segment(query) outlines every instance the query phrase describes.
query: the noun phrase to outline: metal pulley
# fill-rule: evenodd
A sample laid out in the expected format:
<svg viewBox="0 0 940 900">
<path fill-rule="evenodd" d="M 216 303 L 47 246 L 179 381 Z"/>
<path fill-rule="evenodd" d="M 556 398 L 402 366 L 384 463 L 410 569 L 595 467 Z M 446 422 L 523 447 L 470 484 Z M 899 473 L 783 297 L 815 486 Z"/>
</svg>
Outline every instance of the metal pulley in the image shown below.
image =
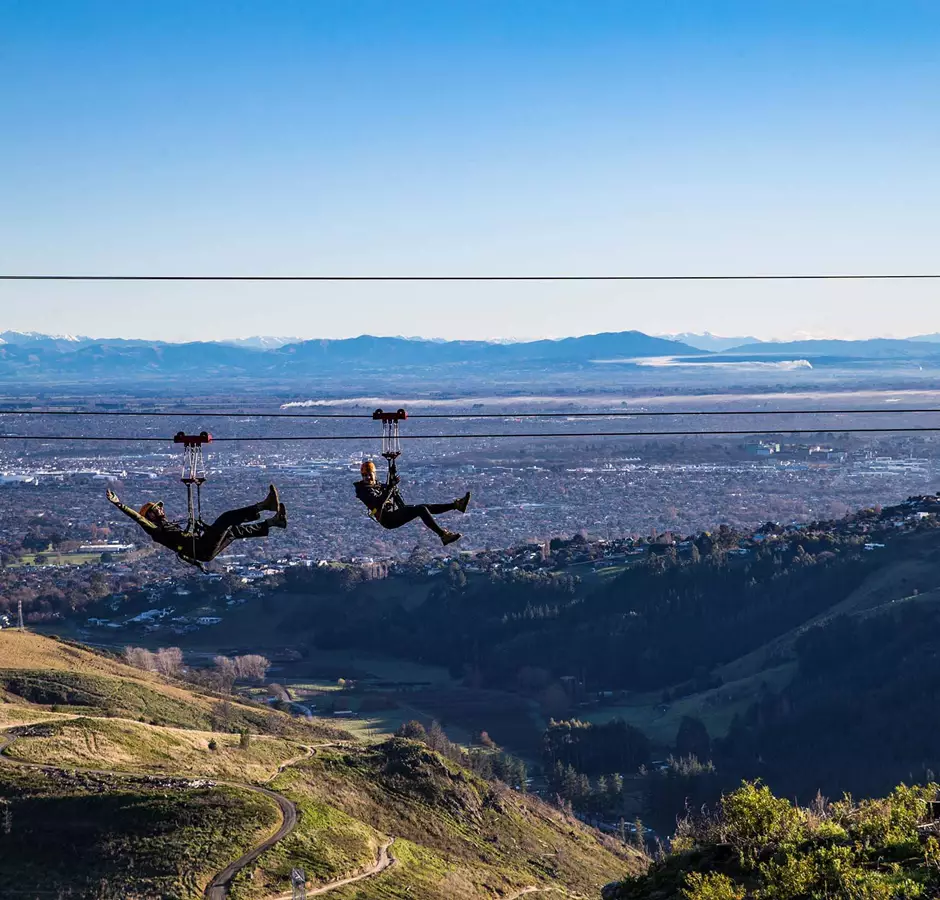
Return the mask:
<svg viewBox="0 0 940 900">
<path fill-rule="evenodd" d="M 381 409 L 376 409 L 372 416 L 374 420 L 381 421 L 383 426 L 382 447 L 382 456 L 391 464 L 401 453 L 399 422 L 407 420 L 407 412 L 403 409 L 399 409 L 395 412 L 385 412 Z"/>
<path fill-rule="evenodd" d="M 205 483 L 208 474 L 202 447 L 212 441 L 211 434 L 204 431 L 197 435 L 188 435 L 181 431 L 172 438 L 174 443 L 183 445 L 184 451 L 181 480 L 187 489 L 188 513 L 188 531 L 194 534 L 204 527 L 201 515 L 201 486 Z"/>
</svg>

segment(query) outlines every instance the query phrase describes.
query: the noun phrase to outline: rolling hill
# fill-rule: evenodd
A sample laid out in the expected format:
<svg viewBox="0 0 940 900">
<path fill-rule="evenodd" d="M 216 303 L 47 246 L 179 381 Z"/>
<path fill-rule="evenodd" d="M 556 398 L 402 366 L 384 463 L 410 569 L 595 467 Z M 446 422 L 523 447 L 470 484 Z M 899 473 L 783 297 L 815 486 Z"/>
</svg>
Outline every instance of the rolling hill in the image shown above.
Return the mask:
<svg viewBox="0 0 940 900">
<path fill-rule="evenodd" d="M 27 633 L 1 631 L 0 638 L 0 810 L 11 824 L 0 844 L 0 892 L 65 891 L 78 898 L 130 897 L 190 900 L 203 895 L 248 900 L 278 897 L 287 888 L 292 867 L 305 867 L 311 892 L 328 890 L 337 897 L 359 896 L 356 878 L 370 879 L 369 897 L 479 900 L 542 887 L 595 897 L 602 884 L 642 867 L 639 855 L 534 798 L 484 780 L 415 741 L 397 738 L 366 746 L 329 727 L 312 725 L 266 708 L 200 692 L 79 646 Z"/>
</svg>

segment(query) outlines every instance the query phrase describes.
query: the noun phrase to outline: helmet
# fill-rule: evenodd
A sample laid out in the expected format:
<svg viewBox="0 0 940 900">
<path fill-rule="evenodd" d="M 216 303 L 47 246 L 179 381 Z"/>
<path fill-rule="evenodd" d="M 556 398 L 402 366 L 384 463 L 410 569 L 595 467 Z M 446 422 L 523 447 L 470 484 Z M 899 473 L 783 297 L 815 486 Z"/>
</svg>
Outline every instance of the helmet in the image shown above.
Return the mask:
<svg viewBox="0 0 940 900">
<path fill-rule="evenodd" d="M 370 474 L 374 474 L 376 470 L 375 464 L 370 460 L 366 460 L 361 464 L 360 469 L 360 474 L 364 476 Z"/>
<path fill-rule="evenodd" d="M 158 501 L 156 502 L 149 502 L 144 504 L 139 510 L 139 514 L 145 518 L 149 518 L 150 512 L 155 509 L 159 509 L 162 513 L 163 509 L 163 501 Z"/>
</svg>

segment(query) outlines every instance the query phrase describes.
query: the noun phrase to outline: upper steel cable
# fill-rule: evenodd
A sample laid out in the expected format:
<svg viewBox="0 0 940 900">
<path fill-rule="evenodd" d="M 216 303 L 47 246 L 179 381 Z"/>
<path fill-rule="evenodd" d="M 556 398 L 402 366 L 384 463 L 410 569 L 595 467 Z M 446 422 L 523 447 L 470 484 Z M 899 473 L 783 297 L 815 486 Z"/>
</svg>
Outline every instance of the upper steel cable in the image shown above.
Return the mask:
<svg viewBox="0 0 940 900">
<path fill-rule="evenodd" d="M 454 440 L 523 438 L 667 437 L 688 436 L 783 435 L 836 433 L 840 434 L 859 433 L 940 433 L 940 427 L 851 428 L 829 427 L 820 427 L 813 429 L 777 429 L 757 430 L 751 429 L 688 431 L 651 431 L 527 432 L 428 434 L 418 434 L 400 435 L 401 440 Z M 18 435 L 2 434 L 0 439 L 43 442 L 158 442 L 166 444 L 171 442 L 169 438 L 152 436 L 92 436 L 70 435 Z M 376 440 L 376 435 L 342 435 L 330 435 L 218 437 L 213 436 L 213 443 L 224 442 L 302 442 L 325 441 L 357 441 L 368 442 Z"/>
<path fill-rule="evenodd" d="M 0 281 L 78 281 L 101 282 L 105 281 L 126 282 L 146 281 L 153 282 L 185 281 L 194 282 L 512 282 L 637 281 L 794 281 L 817 280 L 915 280 L 940 279 L 940 273 L 881 273 L 743 274 L 633 275 L 356 275 L 161 275 L 81 274 L 70 273 L 66 274 L 0 274 Z"/>
</svg>

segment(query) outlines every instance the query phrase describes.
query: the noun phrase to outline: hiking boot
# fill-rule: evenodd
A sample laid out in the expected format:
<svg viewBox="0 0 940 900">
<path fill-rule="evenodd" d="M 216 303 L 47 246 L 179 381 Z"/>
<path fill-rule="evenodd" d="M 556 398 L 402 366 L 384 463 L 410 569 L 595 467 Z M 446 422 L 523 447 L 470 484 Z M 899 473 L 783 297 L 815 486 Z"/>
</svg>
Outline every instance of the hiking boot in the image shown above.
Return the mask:
<svg viewBox="0 0 940 900">
<path fill-rule="evenodd" d="M 468 491 L 463 497 L 454 501 L 454 505 L 456 510 L 462 513 L 465 513 L 468 507 L 471 497 L 471 493 Z"/>
<path fill-rule="evenodd" d="M 445 531 L 441 536 L 442 545 L 446 546 L 459 540 L 463 536 L 458 532 Z"/>
<path fill-rule="evenodd" d="M 267 511 L 278 512 L 280 505 L 279 495 L 275 486 L 271 484 L 266 498 L 260 505 L 260 509 Z"/>
<path fill-rule="evenodd" d="M 269 525 L 273 527 L 286 528 L 288 523 L 287 520 L 287 514 L 285 505 L 283 503 L 279 503 L 276 516 L 269 520 Z"/>
</svg>

